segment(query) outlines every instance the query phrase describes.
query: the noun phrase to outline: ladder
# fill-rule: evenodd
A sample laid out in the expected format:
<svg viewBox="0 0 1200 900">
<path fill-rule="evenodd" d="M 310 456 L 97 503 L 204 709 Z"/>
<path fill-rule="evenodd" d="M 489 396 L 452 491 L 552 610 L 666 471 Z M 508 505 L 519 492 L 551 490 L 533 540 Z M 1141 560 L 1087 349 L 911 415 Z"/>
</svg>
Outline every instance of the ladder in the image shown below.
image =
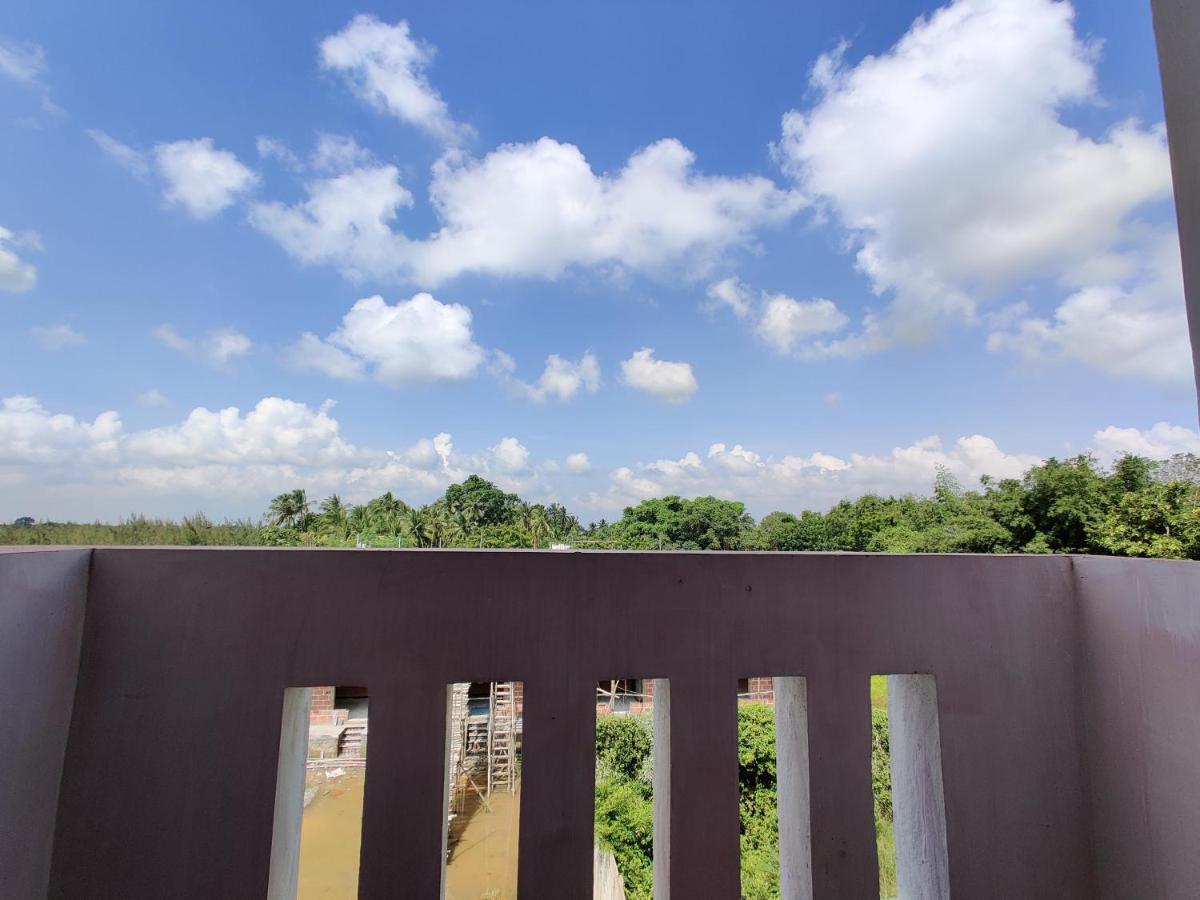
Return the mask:
<svg viewBox="0 0 1200 900">
<path fill-rule="evenodd" d="M 467 700 L 470 683 L 453 683 L 451 687 L 449 709 L 450 726 L 448 730 L 449 735 L 448 764 L 447 770 L 448 780 L 447 787 L 451 814 L 462 811 L 462 793 L 461 774 L 465 765 L 467 717 Z"/>
<path fill-rule="evenodd" d="M 516 714 L 513 682 L 492 682 L 489 709 L 488 748 L 488 782 L 487 787 L 489 796 L 494 790 L 514 791 L 516 778 Z"/>
</svg>

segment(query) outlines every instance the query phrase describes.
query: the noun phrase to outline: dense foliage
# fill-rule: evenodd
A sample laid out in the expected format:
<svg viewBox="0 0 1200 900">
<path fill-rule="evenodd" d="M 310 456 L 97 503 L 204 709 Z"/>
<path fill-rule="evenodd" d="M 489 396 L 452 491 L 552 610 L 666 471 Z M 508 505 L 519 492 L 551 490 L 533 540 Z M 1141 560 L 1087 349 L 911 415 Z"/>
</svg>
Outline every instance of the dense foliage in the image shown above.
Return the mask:
<svg viewBox="0 0 1200 900">
<path fill-rule="evenodd" d="M 652 884 L 653 822 L 651 772 L 652 729 L 649 715 L 615 715 L 598 717 L 596 738 L 597 772 L 595 826 L 598 843 L 613 852 L 624 881 L 628 900 L 650 900 Z M 741 703 L 738 708 L 738 736 L 741 892 L 744 900 L 779 900 L 779 847 L 774 706 L 762 703 Z M 886 708 L 872 709 L 873 740 L 871 766 L 880 854 L 881 896 L 893 896 L 896 891 L 894 861 Z M 885 705 L 886 694 L 879 695 Z"/>
<path fill-rule="evenodd" d="M 946 470 L 939 473 L 929 497 L 868 495 L 840 502 L 826 512 L 772 512 L 756 523 L 741 502 L 708 497 L 690 499 L 674 496 L 650 499 L 625 509 L 619 521 L 584 525 L 561 504 L 528 503 L 475 474 L 449 488 L 435 502 L 415 508 L 389 492 L 360 505 L 348 505 L 335 494 L 315 503 L 300 488 L 275 497 L 261 525 L 243 522 L 213 524 L 200 514 L 177 523 L 135 517 L 115 525 L 36 523 L 26 517 L 0 529 L 0 544 L 258 544 L 272 546 L 466 547 L 546 547 L 560 542 L 584 548 L 691 550 L 740 550 L 1025 553 L 1068 553 L 1200 559 L 1200 457 L 1184 453 L 1162 462 L 1126 455 L 1107 471 L 1087 454 L 1030 467 L 1021 479 L 983 479 L 978 490 L 964 490 Z"/>
</svg>

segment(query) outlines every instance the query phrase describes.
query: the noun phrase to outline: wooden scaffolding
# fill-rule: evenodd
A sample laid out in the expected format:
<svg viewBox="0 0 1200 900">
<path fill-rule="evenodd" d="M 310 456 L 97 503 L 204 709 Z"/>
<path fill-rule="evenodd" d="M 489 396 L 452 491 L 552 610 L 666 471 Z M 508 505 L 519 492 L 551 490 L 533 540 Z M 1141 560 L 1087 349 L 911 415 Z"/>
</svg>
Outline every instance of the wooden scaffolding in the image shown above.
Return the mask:
<svg viewBox="0 0 1200 900">
<path fill-rule="evenodd" d="M 511 682 L 494 682 L 490 684 L 486 714 L 471 711 L 470 683 L 453 683 L 450 688 L 448 702 L 449 725 L 447 760 L 449 811 L 452 815 L 462 812 L 466 796 L 469 791 L 477 792 L 486 806 L 488 797 L 495 791 L 513 792 L 516 788 L 518 770 L 517 757 L 519 722 L 516 709 L 515 684 Z"/>
</svg>

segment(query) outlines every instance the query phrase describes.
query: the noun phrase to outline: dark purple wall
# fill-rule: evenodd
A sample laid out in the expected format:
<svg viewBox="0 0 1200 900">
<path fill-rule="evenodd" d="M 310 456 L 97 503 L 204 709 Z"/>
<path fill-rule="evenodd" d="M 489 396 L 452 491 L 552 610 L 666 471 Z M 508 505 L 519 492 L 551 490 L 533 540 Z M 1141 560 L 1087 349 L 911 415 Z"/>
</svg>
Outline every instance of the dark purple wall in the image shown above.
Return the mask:
<svg viewBox="0 0 1200 900">
<path fill-rule="evenodd" d="M 735 897 L 739 894 L 735 695 L 739 676 L 807 675 L 810 718 L 814 883 L 819 898 L 877 895 L 870 778 L 869 677 L 872 673 L 933 672 L 938 679 L 952 887 L 959 897 L 1096 897 L 1087 820 L 1089 801 L 1080 762 L 1078 614 L 1068 558 L 839 556 L 774 554 L 659 554 L 97 549 L 94 560 L 80 679 L 62 788 L 52 896 L 191 897 L 262 896 L 266 885 L 282 692 L 286 686 L 343 683 L 370 686 L 372 727 L 362 858 L 362 897 L 438 895 L 445 685 L 451 681 L 523 680 L 526 688 L 520 859 L 522 897 L 588 897 L 592 862 L 594 684 L 613 676 L 668 677 L 672 681 L 673 891 L 677 897 Z"/>
<path fill-rule="evenodd" d="M 0 896 L 18 898 L 44 897 L 49 876 L 59 789 L 77 679 L 90 550 L 78 549 L 52 552 L 0 552 Z"/>
<path fill-rule="evenodd" d="M 1086 726 L 1084 744 L 1091 788 L 1091 813 L 1102 897 L 1192 898 L 1200 895 L 1200 563 L 1164 562 L 1138 566 L 1117 559 L 1081 558 L 1075 561 L 1080 594 L 1081 636 L 1085 653 L 1082 704 Z"/>
<path fill-rule="evenodd" d="M 96 549 L 89 550 L 0 554 L 0 662 L 10 751 L 0 755 L 0 895 L 41 896 L 51 829 L 56 828 L 49 894 L 56 897 L 261 897 L 266 889 L 282 696 L 286 686 L 346 683 L 370 686 L 372 727 L 362 850 L 361 897 L 437 897 L 440 876 L 445 685 L 454 681 L 522 680 L 526 691 L 519 877 L 522 897 L 590 897 L 595 682 L 614 676 L 672 679 L 672 888 L 676 897 L 738 897 L 735 684 L 747 676 L 802 675 L 808 679 L 814 885 L 817 897 L 877 896 L 870 779 L 869 675 L 920 671 L 936 674 L 952 894 L 957 897 L 1187 897 L 1200 879 L 1200 564 L 1093 558 L 754 554 Z"/>
</svg>

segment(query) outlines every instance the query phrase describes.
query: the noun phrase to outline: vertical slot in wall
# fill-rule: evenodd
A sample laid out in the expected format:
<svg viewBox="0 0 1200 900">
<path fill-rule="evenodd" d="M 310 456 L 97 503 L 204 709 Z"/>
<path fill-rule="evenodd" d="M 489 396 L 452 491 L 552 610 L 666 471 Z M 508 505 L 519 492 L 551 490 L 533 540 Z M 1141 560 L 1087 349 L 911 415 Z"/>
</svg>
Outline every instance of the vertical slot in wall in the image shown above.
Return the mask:
<svg viewBox="0 0 1200 900">
<path fill-rule="evenodd" d="M 596 772 L 595 799 L 594 898 L 666 898 L 665 866 L 660 873 L 656 865 L 657 855 L 662 851 L 660 817 L 667 814 L 665 807 L 660 807 L 659 778 L 669 780 L 669 769 L 659 757 L 664 749 L 660 718 L 670 712 L 665 679 L 616 678 L 599 681 L 596 686 Z M 669 803 L 669 786 L 661 788 Z"/>
<path fill-rule="evenodd" d="M 318 896 L 353 896 L 357 895 L 368 732 L 368 692 L 365 686 L 319 686 L 285 688 L 279 751 L 268 895 L 272 900 L 282 900 Z"/>
<path fill-rule="evenodd" d="M 768 677 L 741 678 L 738 683 L 738 735 L 741 896 L 747 900 L 810 900 L 812 893 L 807 697 L 806 679 L 796 676 Z"/>
<path fill-rule="evenodd" d="M 872 783 L 874 795 L 881 898 L 914 896 L 939 900 L 949 897 L 948 858 L 940 749 L 940 734 L 935 676 L 920 673 L 872 676 Z"/>
<path fill-rule="evenodd" d="M 447 690 L 443 895 L 448 900 L 465 900 L 488 896 L 489 900 L 509 900 L 516 897 L 517 885 L 524 683 L 509 681 L 451 683 Z"/>
</svg>

